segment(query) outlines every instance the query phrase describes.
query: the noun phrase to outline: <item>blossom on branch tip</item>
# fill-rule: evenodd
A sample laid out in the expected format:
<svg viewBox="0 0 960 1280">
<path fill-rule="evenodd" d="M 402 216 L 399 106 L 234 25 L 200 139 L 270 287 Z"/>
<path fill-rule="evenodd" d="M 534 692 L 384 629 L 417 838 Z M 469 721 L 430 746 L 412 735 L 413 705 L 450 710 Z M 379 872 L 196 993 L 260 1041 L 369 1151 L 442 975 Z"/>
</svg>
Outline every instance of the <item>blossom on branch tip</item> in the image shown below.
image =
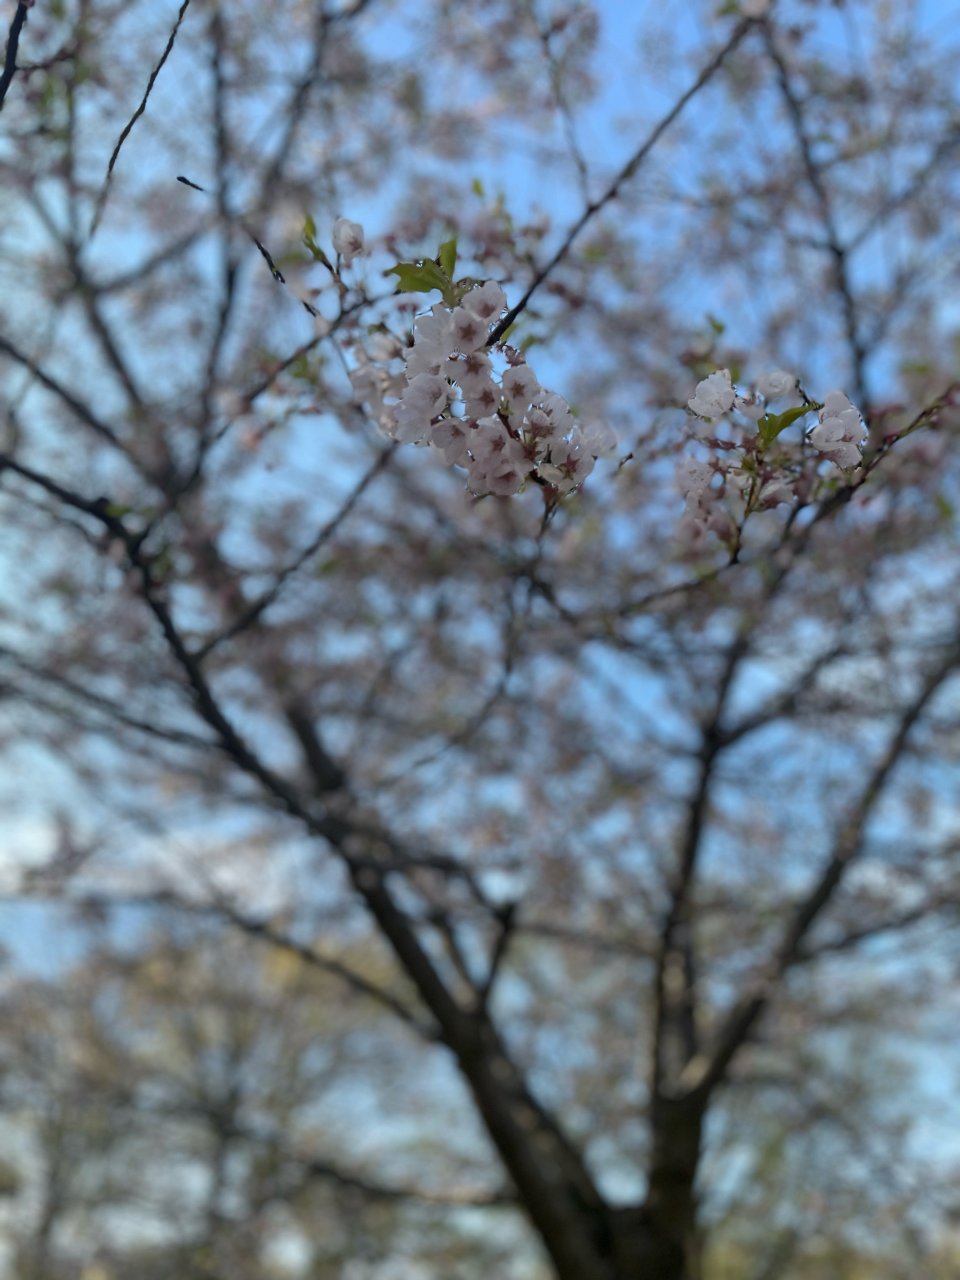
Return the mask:
<svg viewBox="0 0 960 1280">
<path fill-rule="evenodd" d="M 415 443 L 425 440 L 428 436 L 432 421 L 447 407 L 451 394 L 450 384 L 441 376 L 422 372 L 408 382 L 394 411 L 396 426 L 393 437 L 400 443 Z"/>
<path fill-rule="evenodd" d="M 354 259 L 362 254 L 364 250 L 364 232 L 361 224 L 340 216 L 334 223 L 332 234 L 332 241 L 335 251 L 341 256 L 344 266 L 350 266 Z"/>
<path fill-rule="evenodd" d="M 697 504 L 710 486 L 715 474 L 714 468 L 710 464 L 685 456 L 678 465 L 675 480 L 679 491 L 689 504 Z"/>
<path fill-rule="evenodd" d="M 587 453 L 595 458 L 611 457 L 617 452 L 618 440 L 616 434 L 608 424 L 603 422 L 595 422 L 582 429 L 583 446 Z"/>
<path fill-rule="evenodd" d="M 781 369 L 774 370 L 758 379 L 756 384 L 758 392 L 768 401 L 793 393 L 797 389 L 797 376 Z"/>
<path fill-rule="evenodd" d="M 507 369 L 501 380 L 502 390 L 512 410 L 516 409 L 522 411 L 534 401 L 542 389 L 530 367 L 524 364 Z"/>
<path fill-rule="evenodd" d="M 729 370 L 721 369 L 701 381 L 696 387 L 694 396 L 688 400 L 688 406 L 697 416 L 708 419 L 718 419 L 730 410 L 734 405 L 735 395 Z"/>
<path fill-rule="evenodd" d="M 859 412 L 843 392 L 834 389 L 825 396 L 823 407 L 819 410 L 819 424 L 810 432 L 809 441 L 818 452 L 842 469 L 848 469 L 859 465 L 861 458 L 861 447 L 865 431 L 864 423 Z"/>
<path fill-rule="evenodd" d="M 470 441 L 470 449 L 472 457 L 468 473 L 468 486 L 473 493 L 505 496 L 519 492 L 524 483 L 529 466 L 522 448 L 517 441 L 507 434 L 499 417 L 492 416 L 476 422 L 476 430 Z"/>
<path fill-rule="evenodd" d="M 500 285 L 494 281 L 488 281 L 483 284 L 470 290 L 463 298 L 462 305 L 481 320 L 489 324 L 496 320 L 506 309 L 506 297 Z"/>
<path fill-rule="evenodd" d="M 738 412 L 752 421 L 757 423 L 764 414 L 766 408 L 759 400 L 756 395 L 749 397 L 735 396 L 734 407 Z"/>
</svg>

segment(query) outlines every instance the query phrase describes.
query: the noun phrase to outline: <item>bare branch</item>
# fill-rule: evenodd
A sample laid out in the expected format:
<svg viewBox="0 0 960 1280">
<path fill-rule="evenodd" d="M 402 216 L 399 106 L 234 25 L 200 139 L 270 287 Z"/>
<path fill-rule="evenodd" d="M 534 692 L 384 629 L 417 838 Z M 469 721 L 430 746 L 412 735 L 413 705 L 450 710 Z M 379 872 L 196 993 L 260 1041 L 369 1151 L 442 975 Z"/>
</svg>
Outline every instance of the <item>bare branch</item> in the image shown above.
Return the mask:
<svg viewBox="0 0 960 1280">
<path fill-rule="evenodd" d="M 337 532 L 356 506 L 367 489 L 388 465 L 395 449 L 392 445 L 379 452 L 375 460 L 359 480 L 335 514 L 320 528 L 315 536 L 292 561 L 278 572 L 272 585 L 247 607 L 226 629 L 207 641 L 197 653 L 197 661 L 203 661 L 213 650 L 249 629 L 278 598 L 288 580 L 307 564 Z"/>
<path fill-rule="evenodd" d="M 803 105 L 793 88 L 788 69 L 775 42 L 771 24 L 764 21 L 763 28 L 766 46 L 777 73 L 777 79 L 792 124 L 808 182 L 816 200 L 825 234 L 826 246 L 831 258 L 837 293 L 840 299 L 858 406 L 867 422 L 870 418 L 870 399 L 866 373 L 867 351 L 860 332 L 857 302 L 855 298 L 849 265 L 849 249 L 841 242 L 828 191 L 813 153 L 813 149 L 806 125 Z"/>
<path fill-rule="evenodd" d="M 114 170 L 124 143 L 135 125 L 146 109 L 150 95 L 158 77 L 173 49 L 176 39 L 191 0 L 182 0 L 176 20 L 159 59 L 151 72 L 142 98 L 129 121 L 123 128 L 114 147 L 109 159 L 105 178 L 95 205 L 88 240 L 92 239 L 100 223 L 109 192 Z"/>
<path fill-rule="evenodd" d="M 72 392 L 57 379 L 8 339 L 0 335 L 0 354 L 6 355 L 27 370 L 43 386 L 53 394 L 83 423 L 98 436 L 123 453 L 127 453 L 127 447 L 111 426 L 96 414 L 91 407 Z"/>
<path fill-rule="evenodd" d="M 7 93 L 15 74 L 17 67 L 16 62 L 19 40 L 28 15 L 29 8 L 32 7 L 33 0 L 19 0 L 9 29 L 2 72 L 0 72 L 0 110 L 2 110 Z"/>
<path fill-rule="evenodd" d="M 619 195 L 621 189 L 636 173 L 663 135 L 688 104 L 713 77 L 754 24 L 753 20 L 743 20 L 736 27 L 727 42 L 702 70 L 695 81 L 653 129 L 644 141 L 622 167 L 601 195 L 587 204 L 582 214 L 571 227 L 563 241 L 552 257 L 538 270 L 518 302 L 493 329 L 486 345 L 491 346 L 496 344 L 526 308 L 531 298 L 550 277 L 558 265 L 565 260 L 579 236 L 598 214 Z"/>
<path fill-rule="evenodd" d="M 914 698 L 904 709 L 886 748 L 874 766 L 856 806 L 839 831 L 831 856 L 806 897 L 796 909 L 774 953 L 747 993 L 733 1007 L 718 1032 L 710 1055 L 699 1055 L 688 1064 L 681 1082 L 691 1095 L 707 1096 L 723 1079 L 736 1053 L 747 1039 L 787 971 L 803 958 L 802 947 L 811 927 L 830 902 L 851 864 L 862 849 L 868 820 L 883 793 L 887 780 L 904 753 L 912 730 L 935 695 L 960 664 L 960 646 L 953 646 L 928 674 Z"/>
</svg>

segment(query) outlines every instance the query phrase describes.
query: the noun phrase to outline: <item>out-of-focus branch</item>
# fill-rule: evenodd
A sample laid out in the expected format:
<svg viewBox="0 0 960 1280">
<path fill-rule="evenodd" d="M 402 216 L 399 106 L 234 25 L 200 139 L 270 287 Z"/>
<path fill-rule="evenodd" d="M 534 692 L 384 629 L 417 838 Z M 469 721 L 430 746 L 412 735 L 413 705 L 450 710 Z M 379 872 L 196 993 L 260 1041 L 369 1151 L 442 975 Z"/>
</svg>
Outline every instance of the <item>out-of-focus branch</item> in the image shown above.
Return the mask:
<svg viewBox="0 0 960 1280">
<path fill-rule="evenodd" d="M 508 902 L 497 912 L 497 932 L 489 962 L 487 974 L 477 994 L 477 1008 L 485 1012 L 489 1005 L 495 983 L 505 960 L 514 935 L 518 904 L 514 902 Z"/>
<path fill-rule="evenodd" d="M 386 1009 L 421 1038 L 432 1045 L 442 1041 L 437 1027 L 425 1023 L 417 1012 L 392 993 L 371 980 L 337 957 L 326 954 L 292 936 L 268 920 L 246 914 L 222 894 L 216 892 L 212 909 L 215 914 L 221 915 L 241 932 L 268 943 L 275 948 L 294 956 L 305 964 L 331 974 L 360 994 Z"/>
<path fill-rule="evenodd" d="M 711 1051 L 690 1060 L 681 1082 L 689 1093 L 706 1097 L 723 1079 L 734 1057 L 749 1036 L 787 971 L 804 958 L 803 945 L 812 926 L 832 899 L 850 866 L 862 849 L 868 821 L 884 791 L 888 778 L 904 753 L 912 730 L 935 695 L 960 664 L 960 645 L 954 645 L 928 674 L 915 697 L 904 709 L 884 752 L 875 764 L 854 810 L 839 831 L 831 856 L 807 895 L 796 908 L 773 955 L 743 997 L 732 1007 L 716 1037 Z"/>
<path fill-rule="evenodd" d="M 248 630 L 278 598 L 284 586 L 335 534 L 351 513 L 367 489 L 390 462 L 395 447 L 391 445 L 381 451 L 333 516 L 320 528 L 315 536 L 290 563 L 277 572 L 273 584 L 244 609 L 238 617 L 221 632 L 207 641 L 198 652 L 197 657 L 202 661 L 216 648 Z"/>
<path fill-rule="evenodd" d="M 460 1003 L 429 953 L 414 922 L 397 901 L 385 870 L 359 859 L 382 851 L 385 856 L 404 851 L 388 832 L 365 831 L 353 823 L 349 814 L 327 808 L 319 813 L 304 801 L 295 787 L 265 763 L 232 722 L 179 629 L 163 590 L 143 549 L 143 534 L 134 534 L 104 500 L 91 500 L 2 454 L 0 462 L 72 508 L 97 520 L 123 548 L 130 566 L 139 578 L 140 591 L 192 696 L 195 711 L 215 734 L 221 751 L 242 772 L 259 783 L 267 800 L 300 823 L 309 833 L 327 842 L 340 856 L 351 883 L 410 982 L 437 1023 L 443 1041 L 453 1053 L 475 1099 L 477 1107 L 530 1216 L 566 1274 L 602 1275 L 600 1256 L 582 1217 L 585 1205 L 595 1214 L 604 1212 L 604 1202 L 585 1161 L 556 1118 L 535 1099 L 524 1076 L 488 1017 Z"/>
<path fill-rule="evenodd" d="M 654 127 L 644 141 L 621 168 L 607 187 L 596 199 L 589 202 L 552 257 L 536 271 L 533 279 L 518 302 L 493 329 L 486 345 L 494 346 L 526 308 L 532 297 L 566 258 L 579 236 L 600 212 L 618 196 L 622 188 L 636 173 L 667 130 L 680 115 L 688 104 L 713 77 L 754 24 L 753 20 L 747 19 L 739 22 L 727 42 L 702 70 L 690 88 L 683 93 L 674 105 Z"/>
<path fill-rule="evenodd" d="M 290 1177 L 281 1194 L 290 1198 L 311 1181 L 321 1180 L 375 1201 L 410 1201 L 425 1205 L 497 1209 L 520 1208 L 516 1196 L 505 1190 L 484 1193 L 467 1189 L 435 1191 L 409 1186 L 389 1185 L 368 1178 L 331 1161 L 317 1159 L 288 1148 L 286 1135 L 253 1125 L 233 1123 L 228 1135 L 241 1141 L 268 1148 L 276 1161 L 290 1168 Z M 195 1115 L 197 1109 L 165 1108 L 162 1114 Z"/>
<path fill-rule="evenodd" d="M 219 222 L 225 233 L 220 240 L 220 303 L 207 351 L 205 373 L 200 399 L 200 422 L 204 432 L 208 429 L 219 364 L 237 299 L 237 287 L 239 264 L 230 233 L 230 219 L 228 173 L 230 162 L 230 141 L 226 118 L 226 85 L 224 73 L 225 37 L 220 7 L 216 4 L 211 11 L 210 26 L 210 67 L 213 86 L 212 96 L 215 181 L 215 193 Z"/>
<path fill-rule="evenodd" d="M 960 891 L 946 898 L 943 894 L 935 894 L 911 908 L 861 926 L 847 930 L 835 937 L 804 945 L 798 949 L 794 963 L 796 965 L 811 963 L 828 956 L 852 950 L 862 943 L 884 935 L 908 929 L 915 925 L 930 922 L 940 913 L 960 914 Z"/>
<path fill-rule="evenodd" d="M 184 730 L 162 725 L 154 719 L 146 720 L 132 714 L 128 708 L 86 687 L 57 671 L 32 665 L 6 646 L 0 646 L 0 659 L 14 666 L 22 673 L 44 686 L 59 690 L 85 704 L 116 724 L 153 738 L 178 745 L 207 750 L 213 745 L 212 740 Z M 31 702 L 37 703 L 37 696 L 31 693 Z M 52 701 L 47 698 L 47 704 L 53 709 Z"/>
<path fill-rule="evenodd" d="M 562 69 L 555 53 L 552 42 L 554 31 L 550 23 L 542 20 L 536 10 L 535 0 L 527 0 L 526 8 L 540 40 L 548 70 L 552 93 L 561 121 L 568 152 L 574 164 L 582 197 L 585 201 L 589 201 L 590 188 L 588 163 L 577 137 L 576 124 L 571 106 L 564 87 Z"/>
<path fill-rule="evenodd" d="M 127 453 L 126 445 L 111 426 L 95 413 L 89 405 L 82 401 L 58 380 L 12 342 L 0 335 L 0 353 L 7 356 L 25 369 L 43 386 L 60 400 L 78 419 L 98 436 L 123 453 Z"/>
<path fill-rule="evenodd" d="M 720 727 L 735 676 L 749 649 L 749 630 L 744 624 L 730 645 L 719 678 L 711 712 L 703 724 L 696 785 L 691 797 L 670 895 L 670 904 L 662 926 L 655 987 L 652 1081 L 652 1095 L 672 1094 L 680 1073 L 699 1050 L 696 1020 L 696 969 L 692 897 L 708 809 L 715 765 L 724 745 Z"/>
<path fill-rule="evenodd" d="M 769 56 L 776 70 L 778 83 L 792 126 L 808 183 L 816 201 L 825 235 L 827 249 L 831 257 L 836 290 L 840 301 L 858 405 L 865 419 L 870 420 L 870 398 L 866 375 L 867 352 L 860 331 L 858 311 L 849 265 L 849 248 L 842 242 L 833 212 L 830 196 L 814 154 L 806 123 L 803 104 L 793 88 L 788 70 L 774 38 L 771 24 L 766 21 L 763 25 L 765 42 Z"/>
</svg>

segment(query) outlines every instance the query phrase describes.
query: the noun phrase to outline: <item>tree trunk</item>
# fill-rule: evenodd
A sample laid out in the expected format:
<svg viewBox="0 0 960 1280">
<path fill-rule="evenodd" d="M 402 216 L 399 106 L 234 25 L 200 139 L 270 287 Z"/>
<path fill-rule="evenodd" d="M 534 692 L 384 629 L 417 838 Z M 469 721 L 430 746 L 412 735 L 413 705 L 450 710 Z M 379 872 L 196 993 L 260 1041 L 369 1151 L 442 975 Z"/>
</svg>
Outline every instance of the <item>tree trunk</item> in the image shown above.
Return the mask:
<svg viewBox="0 0 960 1280">
<path fill-rule="evenodd" d="M 695 1184 L 700 1159 L 703 1121 L 703 1102 L 699 1099 L 672 1099 L 661 1096 L 654 1100 L 651 1110 L 653 1145 L 649 1167 L 649 1182 L 647 1196 L 642 1206 L 615 1210 L 611 1214 L 616 1280 L 702 1280 L 702 1238 L 698 1228 Z"/>
<path fill-rule="evenodd" d="M 672 1227 L 654 1223 L 646 1207 L 613 1210 L 614 1274 L 617 1280 L 702 1280 L 701 1241 L 695 1226 L 681 1234 Z"/>
</svg>

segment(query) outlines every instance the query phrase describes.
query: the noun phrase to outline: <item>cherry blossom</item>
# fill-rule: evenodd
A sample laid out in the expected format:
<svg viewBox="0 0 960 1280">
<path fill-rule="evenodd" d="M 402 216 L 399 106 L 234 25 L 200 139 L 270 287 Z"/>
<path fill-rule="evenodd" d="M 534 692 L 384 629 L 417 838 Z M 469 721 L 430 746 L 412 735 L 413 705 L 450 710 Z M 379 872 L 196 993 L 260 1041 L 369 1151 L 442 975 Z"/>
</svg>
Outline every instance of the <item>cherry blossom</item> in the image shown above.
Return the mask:
<svg viewBox="0 0 960 1280">
<path fill-rule="evenodd" d="M 718 419 L 730 410 L 734 405 L 735 395 L 729 370 L 721 369 L 707 377 L 697 385 L 694 396 L 689 399 L 688 406 L 697 416 L 708 419 Z"/>
<path fill-rule="evenodd" d="M 817 451 L 841 468 L 848 469 L 859 465 L 861 458 L 860 448 L 865 432 L 863 421 L 859 412 L 842 391 L 835 390 L 827 393 L 819 413 L 819 423 L 810 433 L 809 440 Z"/>
<path fill-rule="evenodd" d="M 722 464 L 716 465 L 691 458 L 683 458 L 678 465 L 675 480 L 678 489 L 685 499 L 686 509 L 677 527 L 677 536 L 680 542 L 694 549 L 699 549 L 708 533 L 714 533 L 724 541 L 733 533 L 733 521 L 723 505 L 724 488 L 713 485 L 714 477 L 722 473 Z"/>
<path fill-rule="evenodd" d="M 497 319 L 506 309 L 506 297 L 500 285 L 496 282 L 491 280 L 468 292 L 463 300 L 463 306 L 484 322 L 490 323 Z"/>
<path fill-rule="evenodd" d="M 796 495 L 791 480 L 783 476 L 774 476 L 763 484 L 757 496 L 757 505 L 761 508 L 768 508 L 783 504 L 789 504 L 793 502 Z"/>
<path fill-rule="evenodd" d="M 496 281 L 487 281 L 463 291 L 457 306 L 441 301 L 414 321 L 412 343 L 403 350 L 404 374 L 388 375 L 368 350 L 359 350 L 351 380 L 356 398 L 398 443 L 429 444 L 441 453 L 446 463 L 467 469 L 467 488 L 475 494 L 505 496 L 520 492 L 531 481 L 560 496 L 577 489 L 593 469 L 597 458 L 613 455 L 617 443 L 615 434 L 605 422 L 580 425 L 565 398 L 544 388 L 519 351 L 498 344 L 488 351 L 491 327 L 507 307 L 505 295 Z M 389 362 L 396 354 L 396 346 L 387 343 L 379 357 Z M 493 356 L 508 366 L 498 375 Z"/>
<path fill-rule="evenodd" d="M 797 383 L 797 376 L 782 369 L 777 369 L 757 379 L 756 387 L 758 392 L 768 401 L 783 397 L 796 391 Z"/>
<path fill-rule="evenodd" d="M 765 404 L 755 394 L 748 397 L 736 396 L 734 406 L 738 412 L 752 421 L 757 422 L 765 413 Z"/>
<path fill-rule="evenodd" d="M 354 259 L 362 254 L 364 250 L 364 231 L 362 225 L 341 216 L 334 223 L 332 234 L 332 241 L 335 251 L 341 256 L 344 266 L 350 266 Z"/>
<path fill-rule="evenodd" d="M 501 380 L 502 390 L 512 410 L 520 409 L 521 411 L 532 402 L 541 391 L 540 385 L 529 366 L 524 364 L 507 369 Z"/>
</svg>

